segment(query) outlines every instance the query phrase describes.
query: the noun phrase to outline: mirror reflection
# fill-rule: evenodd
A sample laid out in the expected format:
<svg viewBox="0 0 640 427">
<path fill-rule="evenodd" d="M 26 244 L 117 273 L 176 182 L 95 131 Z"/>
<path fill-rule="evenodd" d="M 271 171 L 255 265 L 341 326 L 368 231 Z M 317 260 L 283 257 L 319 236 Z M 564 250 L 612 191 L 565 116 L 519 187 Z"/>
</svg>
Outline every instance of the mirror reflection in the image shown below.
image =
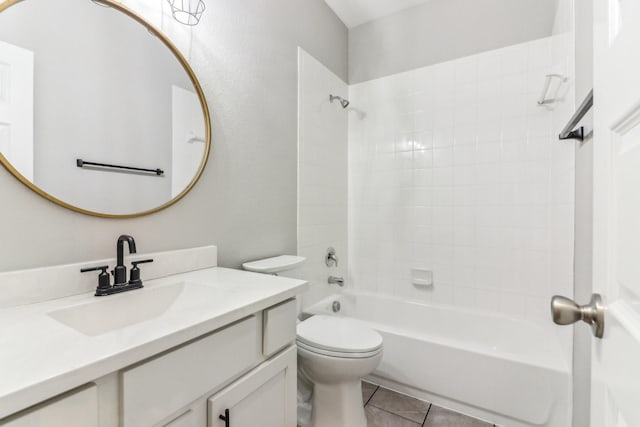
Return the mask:
<svg viewBox="0 0 640 427">
<path fill-rule="evenodd" d="M 44 192 L 57 202 L 90 213 L 109 216 L 130 216 L 155 210 L 175 200 L 197 180 L 208 155 L 209 133 L 205 101 L 187 62 L 182 63 L 165 42 L 114 4 L 109 8 L 89 0 L 23 0 L 0 12 L 0 153 L 4 164 L 40 193 Z"/>
</svg>

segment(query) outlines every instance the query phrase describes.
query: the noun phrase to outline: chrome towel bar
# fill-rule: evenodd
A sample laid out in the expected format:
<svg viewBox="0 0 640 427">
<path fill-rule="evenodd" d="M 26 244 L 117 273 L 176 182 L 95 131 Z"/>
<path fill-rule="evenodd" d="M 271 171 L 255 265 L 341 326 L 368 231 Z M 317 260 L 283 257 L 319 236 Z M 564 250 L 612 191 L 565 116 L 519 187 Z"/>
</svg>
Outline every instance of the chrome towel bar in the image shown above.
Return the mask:
<svg viewBox="0 0 640 427">
<path fill-rule="evenodd" d="M 552 79 L 557 78 L 562 82 L 564 82 L 568 79 L 564 76 L 559 74 L 547 74 L 543 88 L 539 98 L 537 102 L 540 105 L 544 105 L 549 104 L 555 102 L 554 98 L 547 99 L 547 94 L 551 85 Z"/>
</svg>

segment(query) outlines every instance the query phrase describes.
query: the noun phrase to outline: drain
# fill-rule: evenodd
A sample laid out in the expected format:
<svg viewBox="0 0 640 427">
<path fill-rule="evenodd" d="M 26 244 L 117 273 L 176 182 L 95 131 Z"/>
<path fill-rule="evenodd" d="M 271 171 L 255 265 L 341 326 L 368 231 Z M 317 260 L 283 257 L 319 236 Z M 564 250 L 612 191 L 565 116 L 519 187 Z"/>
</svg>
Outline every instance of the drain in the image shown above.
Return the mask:
<svg viewBox="0 0 640 427">
<path fill-rule="evenodd" d="M 339 301 L 334 301 L 332 304 L 332 311 L 335 313 L 339 312 L 341 308 L 341 305 Z"/>
</svg>

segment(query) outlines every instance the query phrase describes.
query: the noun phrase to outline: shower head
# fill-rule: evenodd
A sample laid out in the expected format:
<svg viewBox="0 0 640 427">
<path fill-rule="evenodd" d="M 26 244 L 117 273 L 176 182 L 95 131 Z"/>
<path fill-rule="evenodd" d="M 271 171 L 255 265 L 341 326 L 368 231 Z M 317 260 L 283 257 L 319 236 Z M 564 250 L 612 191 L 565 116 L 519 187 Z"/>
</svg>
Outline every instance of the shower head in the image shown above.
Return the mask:
<svg viewBox="0 0 640 427">
<path fill-rule="evenodd" d="M 339 96 L 330 95 L 330 101 L 332 104 L 334 100 L 338 100 L 340 103 L 343 109 L 345 109 L 349 106 L 350 102 L 347 100 Z"/>
</svg>

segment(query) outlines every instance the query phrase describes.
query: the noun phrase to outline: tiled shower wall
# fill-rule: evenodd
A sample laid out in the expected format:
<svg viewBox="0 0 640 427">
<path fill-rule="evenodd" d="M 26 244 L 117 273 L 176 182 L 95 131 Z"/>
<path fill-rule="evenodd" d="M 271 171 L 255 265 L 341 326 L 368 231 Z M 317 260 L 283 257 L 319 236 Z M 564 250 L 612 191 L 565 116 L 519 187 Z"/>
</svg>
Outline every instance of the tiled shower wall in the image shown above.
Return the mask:
<svg viewBox="0 0 640 427">
<path fill-rule="evenodd" d="M 298 170 L 298 255 L 308 258 L 303 267 L 294 272 L 295 276 L 309 281 L 310 288 L 302 297 L 302 303 L 305 307 L 337 291 L 336 285 L 328 285 L 327 280 L 330 275 L 345 276 L 347 269 L 347 153 L 347 132 L 348 118 L 347 113 L 338 102 L 330 103 L 328 95 L 332 94 L 348 98 L 348 85 L 318 61 L 303 50 L 299 49 L 298 151 L 299 155 Z M 323 259 L 329 246 L 336 248 L 339 266 L 327 267 Z"/>
<path fill-rule="evenodd" d="M 349 286 L 361 291 L 386 294 L 409 299 L 500 313 L 549 323 L 548 305 L 551 294 L 572 295 L 573 239 L 573 143 L 559 142 L 554 118 L 560 108 L 572 108 L 559 101 L 544 108 L 536 104 L 547 73 L 567 73 L 564 55 L 554 51 L 558 44 L 550 37 L 350 86 L 349 127 Z M 417 268 L 433 271 L 434 286 L 418 287 L 412 284 L 411 270 Z M 572 80 L 553 84 L 549 96 L 566 96 L 572 86 Z"/>
</svg>

